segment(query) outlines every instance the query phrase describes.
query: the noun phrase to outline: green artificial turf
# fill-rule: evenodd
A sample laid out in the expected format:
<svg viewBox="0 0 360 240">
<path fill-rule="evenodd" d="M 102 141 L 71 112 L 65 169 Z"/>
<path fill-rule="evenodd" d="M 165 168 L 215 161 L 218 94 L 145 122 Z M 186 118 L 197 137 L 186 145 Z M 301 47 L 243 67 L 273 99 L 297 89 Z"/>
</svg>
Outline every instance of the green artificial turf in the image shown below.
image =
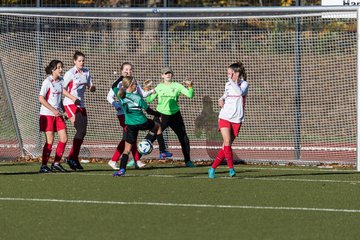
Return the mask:
<svg viewBox="0 0 360 240">
<path fill-rule="evenodd" d="M 226 166 L 220 166 L 217 170 L 217 179 L 207 179 L 207 167 L 187 168 L 177 165 L 149 165 L 143 170 L 128 169 L 126 177 L 112 177 L 113 170 L 104 164 L 92 164 L 84 165 L 86 171 L 64 173 L 38 174 L 39 164 L 0 164 L 0 200 L 1 224 L 0 239 L 181 239 L 342 239 L 357 239 L 360 232 L 360 174 L 352 170 L 321 169 L 308 167 L 276 167 L 241 165 L 236 165 L 237 174 L 236 178 L 228 178 Z"/>
</svg>

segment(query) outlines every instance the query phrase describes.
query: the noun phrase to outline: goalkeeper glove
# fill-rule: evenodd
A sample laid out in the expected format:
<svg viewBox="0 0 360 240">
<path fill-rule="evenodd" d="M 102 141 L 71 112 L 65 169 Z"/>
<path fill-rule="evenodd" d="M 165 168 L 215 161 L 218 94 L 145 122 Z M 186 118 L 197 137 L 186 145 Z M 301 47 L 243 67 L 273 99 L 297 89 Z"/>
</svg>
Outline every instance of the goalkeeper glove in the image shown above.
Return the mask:
<svg viewBox="0 0 360 240">
<path fill-rule="evenodd" d="M 183 82 L 186 86 L 187 84 L 187 87 L 191 88 L 193 84 L 192 82 L 193 81 L 188 78 L 186 78 Z"/>
<path fill-rule="evenodd" d="M 145 91 L 149 91 L 151 86 L 153 82 L 152 80 L 144 80 L 144 82 L 143 87 Z"/>
</svg>

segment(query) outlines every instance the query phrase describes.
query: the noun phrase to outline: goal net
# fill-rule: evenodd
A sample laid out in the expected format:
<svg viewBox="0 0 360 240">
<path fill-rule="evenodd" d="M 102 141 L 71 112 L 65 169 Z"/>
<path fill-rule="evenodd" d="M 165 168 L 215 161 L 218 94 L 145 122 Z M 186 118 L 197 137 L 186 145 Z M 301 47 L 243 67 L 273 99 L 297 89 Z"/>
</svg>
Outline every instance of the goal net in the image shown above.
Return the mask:
<svg viewBox="0 0 360 240">
<path fill-rule="evenodd" d="M 20 148 L 11 126 L 18 128 L 23 146 L 27 154 L 40 157 L 44 139 L 43 133 L 39 133 L 38 121 L 39 109 L 38 95 L 42 81 L 46 78 L 44 68 L 53 59 L 63 60 L 66 70 L 73 68 L 72 56 L 77 49 L 86 54 L 86 65 L 90 70 L 97 92 L 86 92 L 86 105 L 89 122 L 88 129 L 81 155 L 90 158 L 96 157 L 111 158 L 122 132 L 112 106 L 107 102 L 106 97 L 112 83 L 117 79 L 121 62 L 131 62 L 134 66 L 134 75 L 137 80 L 151 79 L 157 84 L 160 80 L 160 68 L 170 65 L 174 71 L 176 81 L 181 82 L 188 76 L 194 81 L 195 96 L 192 100 L 182 96 L 179 101 L 191 147 L 191 155 L 193 160 L 213 160 L 222 144 L 222 139 L 217 126 L 219 108 L 217 103 L 227 81 L 226 70 L 230 64 L 239 61 L 244 63 L 248 75 L 249 91 L 246 101 L 246 116 L 238 137 L 233 144 L 234 159 L 247 162 L 287 162 L 355 164 L 356 160 L 356 113 L 357 63 L 357 28 L 356 9 L 332 13 L 330 8 L 319 8 L 315 11 L 304 7 L 296 11 L 264 8 L 249 10 L 239 9 L 217 9 L 186 10 L 162 9 L 111 9 L 85 9 L 80 13 L 76 9 L 23 12 L 12 13 L 0 11 L 0 56 L 11 99 L 9 103 L 2 93 L 4 85 L 0 84 L 1 101 L 0 150 L 11 147 Z M 168 147 L 176 159 L 182 159 L 181 147 L 174 132 L 168 128 L 165 134 Z M 74 135 L 74 129 L 68 120 L 68 152 Z M 10 106 L 15 110 L 16 125 L 7 112 Z M 150 158 L 158 156 L 155 141 L 155 149 Z M 149 105 L 155 108 L 156 102 Z"/>
</svg>

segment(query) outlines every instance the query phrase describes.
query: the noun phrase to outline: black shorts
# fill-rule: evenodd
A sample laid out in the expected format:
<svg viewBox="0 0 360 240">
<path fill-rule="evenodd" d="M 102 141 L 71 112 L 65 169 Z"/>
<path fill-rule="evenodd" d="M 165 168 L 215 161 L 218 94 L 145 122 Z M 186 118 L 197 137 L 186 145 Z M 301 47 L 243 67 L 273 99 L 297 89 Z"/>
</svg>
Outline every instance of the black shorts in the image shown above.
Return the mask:
<svg viewBox="0 0 360 240">
<path fill-rule="evenodd" d="M 126 125 L 126 128 L 124 136 L 124 140 L 129 143 L 132 144 L 136 143 L 137 141 L 138 134 L 139 130 L 151 130 L 154 128 L 155 124 L 155 123 L 153 120 L 149 119 L 144 124 L 138 125 Z"/>
</svg>

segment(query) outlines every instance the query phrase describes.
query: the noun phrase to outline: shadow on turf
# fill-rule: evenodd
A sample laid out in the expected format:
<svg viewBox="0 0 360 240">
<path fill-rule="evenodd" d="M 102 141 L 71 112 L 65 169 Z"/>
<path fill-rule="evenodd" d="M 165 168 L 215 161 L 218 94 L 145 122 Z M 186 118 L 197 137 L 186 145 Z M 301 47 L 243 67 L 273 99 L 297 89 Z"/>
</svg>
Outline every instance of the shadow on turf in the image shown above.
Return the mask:
<svg viewBox="0 0 360 240">
<path fill-rule="evenodd" d="M 86 169 L 79 171 L 74 171 L 67 169 L 67 172 L 64 173 L 77 173 L 96 172 L 112 172 L 117 171 L 110 168 L 108 169 Z M 29 171 L 9 172 L 0 172 L 0 175 L 27 175 L 40 174 L 44 174 L 44 173 L 39 173 L 39 171 L 37 170 L 35 171 Z M 187 168 L 184 166 L 148 166 L 144 168 L 138 169 L 137 170 L 141 171 L 152 170 L 169 168 L 173 169 L 174 168 Z M 2 166 L 6 165 L 7 167 L 11 166 L 20 165 L 28 165 L 25 163 L 23 164 L 6 164 L 2 165 Z M 61 172 L 53 172 L 51 173 L 45 173 L 46 174 L 44 175 L 51 174 L 61 174 Z M 134 168 L 128 168 L 128 170 L 134 170 Z"/>
<path fill-rule="evenodd" d="M 62 172 L 57 172 L 59 171 L 48 173 L 39 173 L 39 171 L 37 170 L 35 171 L 28 171 L 10 172 L 0 172 L 0 175 L 25 175 L 42 174 L 40 175 L 62 174 Z M 77 171 L 67 170 L 68 171 L 63 173 L 76 173 L 93 172 L 114 172 L 114 170 L 112 169 L 92 169 L 86 170 L 86 169 L 81 171 Z"/>
<path fill-rule="evenodd" d="M 2 163 L 1 162 L 0 167 L 4 167 L 15 166 L 28 165 L 28 163 Z"/>
</svg>

